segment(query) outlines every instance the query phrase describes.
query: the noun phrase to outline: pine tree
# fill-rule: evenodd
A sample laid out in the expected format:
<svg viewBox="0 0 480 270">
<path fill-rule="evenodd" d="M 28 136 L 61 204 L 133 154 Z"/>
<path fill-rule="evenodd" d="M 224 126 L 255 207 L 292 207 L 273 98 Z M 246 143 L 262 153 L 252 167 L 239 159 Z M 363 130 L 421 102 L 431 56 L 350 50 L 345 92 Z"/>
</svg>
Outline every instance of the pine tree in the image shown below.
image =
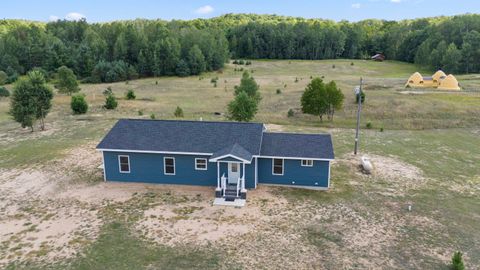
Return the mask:
<svg viewBox="0 0 480 270">
<path fill-rule="evenodd" d="M 51 101 L 53 98 L 53 92 L 47 84 L 42 73 L 38 71 L 32 71 L 27 74 L 27 77 L 20 80 L 15 84 L 11 99 L 11 104 L 10 113 L 14 119 L 16 121 L 20 123 L 22 127 L 30 127 L 33 133 L 34 129 L 35 120 L 40 120 L 41 129 L 44 130 L 45 126 L 44 120 L 51 108 Z"/>
<path fill-rule="evenodd" d="M 228 104 L 228 108 L 229 118 L 236 121 L 242 121 L 247 122 L 253 119 L 258 109 L 257 101 L 253 98 L 249 96 L 246 92 L 242 91 Z"/>
<path fill-rule="evenodd" d="M 59 68 L 57 72 L 58 76 L 58 82 L 55 87 L 58 88 L 60 93 L 65 93 L 69 95 L 70 95 L 79 91 L 80 89 L 78 86 L 78 81 L 77 83 L 76 77 L 72 70 L 65 66 L 63 66 Z"/>
</svg>

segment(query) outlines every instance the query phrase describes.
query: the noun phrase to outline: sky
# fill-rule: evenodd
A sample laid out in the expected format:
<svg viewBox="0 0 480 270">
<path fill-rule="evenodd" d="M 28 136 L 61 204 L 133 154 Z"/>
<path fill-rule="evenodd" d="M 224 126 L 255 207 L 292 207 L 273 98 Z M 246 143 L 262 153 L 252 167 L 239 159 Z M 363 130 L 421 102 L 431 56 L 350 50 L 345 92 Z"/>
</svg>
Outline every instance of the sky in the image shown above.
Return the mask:
<svg viewBox="0 0 480 270">
<path fill-rule="evenodd" d="M 76 20 L 84 17 L 89 22 L 101 22 L 139 18 L 172 20 L 173 19 L 181 19 L 185 20 L 197 18 L 207 18 L 219 16 L 228 13 L 244 13 L 273 14 L 299 17 L 331 19 L 337 21 L 343 20 L 356 21 L 370 18 L 396 20 L 447 15 L 453 15 L 469 13 L 480 13 L 480 0 L 474 0 L 236 0 L 118 0 L 13 0 L 3 2 L 0 9 L 0 19 L 23 19 L 41 21 L 46 21 L 60 19 Z"/>
</svg>

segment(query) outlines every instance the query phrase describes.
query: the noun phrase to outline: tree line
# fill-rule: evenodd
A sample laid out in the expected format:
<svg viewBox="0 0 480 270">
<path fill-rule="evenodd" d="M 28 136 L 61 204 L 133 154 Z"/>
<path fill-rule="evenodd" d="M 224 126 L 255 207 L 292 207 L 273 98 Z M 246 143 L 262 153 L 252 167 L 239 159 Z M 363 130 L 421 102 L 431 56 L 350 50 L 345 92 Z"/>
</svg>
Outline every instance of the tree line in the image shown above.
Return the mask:
<svg viewBox="0 0 480 270">
<path fill-rule="evenodd" d="M 205 71 L 217 70 L 223 67 L 229 56 L 228 43 L 223 31 L 217 28 L 200 29 L 192 25 L 184 25 L 173 22 L 138 20 L 96 24 L 88 24 L 85 20 L 77 21 L 62 20 L 45 24 L 20 22 L 0 23 L 0 72 L 4 73 L 7 82 L 14 82 L 19 75 L 24 74 L 35 68 L 40 68 L 47 74 L 54 74 L 60 66 L 71 68 L 78 77 L 86 82 L 110 82 L 134 79 L 139 77 L 172 75 L 185 76 L 198 74 Z"/>
<path fill-rule="evenodd" d="M 237 14 L 228 14 L 217 18 L 185 21 L 139 20 L 89 24 L 85 21 L 60 21 L 45 23 L 10 20 L 0 20 L 0 77 L 7 83 L 15 81 L 18 76 L 35 68 L 43 70 L 45 74 L 53 74 L 61 65 L 71 68 L 78 78 L 86 82 L 111 82 L 149 76 L 186 76 L 221 69 L 228 58 L 304 59 L 367 58 L 376 53 L 384 53 L 388 59 L 414 63 L 434 69 L 441 68 L 450 73 L 463 73 L 480 72 L 480 15 L 473 14 L 450 17 L 440 17 L 398 21 L 370 20 L 355 22 L 297 18 L 271 15 Z"/>
</svg>

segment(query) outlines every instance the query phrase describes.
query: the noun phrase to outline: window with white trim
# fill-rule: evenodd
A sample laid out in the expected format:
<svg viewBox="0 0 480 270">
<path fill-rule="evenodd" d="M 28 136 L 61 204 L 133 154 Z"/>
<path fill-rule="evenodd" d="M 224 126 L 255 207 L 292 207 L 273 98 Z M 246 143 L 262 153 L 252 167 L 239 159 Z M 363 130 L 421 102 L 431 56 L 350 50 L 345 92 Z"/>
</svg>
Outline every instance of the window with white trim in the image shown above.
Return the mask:
<svg viewBox="0 0 480 270">
<path fill-rule="evenodd" d="M 167 175 L 175 175 L 175 159 L 172 157 L 164 157 L 164 174 Z"/>
<path fill-rule="evenodd" d="M 195 169 L 198 170 L 207 170 L 207 159 L 203 158 L 196 158 L 195 161 Z"/>
<path fill-rule="evenodd" d="M 313 165 L 313 160 L 307 160 L 303 159 L 305 160 L 301 160 L 301 166 L 308 167 L 312 167 Z"/>
<path fill-rule="evenodd" d="M 119 162 L 119 171 L 122 173 L 130 173 L 130 167 L 129 156 L 125 155 L 120 155 L 118 156 Z"/>
<path fill-rule="evenodd" d="M 272 166 L 273 166 L 272 170 L 272 174 L 275 175 L 283 175 L 284 169 L 284 160 L 282 159 L 273 159 Z"/>
</svg>

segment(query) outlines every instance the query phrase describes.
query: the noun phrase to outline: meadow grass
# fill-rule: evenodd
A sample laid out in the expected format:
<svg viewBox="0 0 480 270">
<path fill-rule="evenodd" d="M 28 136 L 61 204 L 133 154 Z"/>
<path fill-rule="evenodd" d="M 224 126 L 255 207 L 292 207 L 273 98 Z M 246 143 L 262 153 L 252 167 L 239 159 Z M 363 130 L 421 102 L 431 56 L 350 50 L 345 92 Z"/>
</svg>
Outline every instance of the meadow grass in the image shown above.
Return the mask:
<svg viewBox="0 0 480 270">
<path fill-rule="evenodd" d="M 332 191 L 322 192 L 275 187 L 274 193 L 285 197 L 291 202 L 311 202 L 315 205 L 349 204 L 359 206 L 371 213 L 381 215 L 390 210 L 384 204 L 413 202 L 415 211 L 440 222 L 442 231 L 420 231 L 413 225 L 408 224 L 401 228 L 405 233 L 398 242 L 392 244 L 389 257 L 408 268 L 417 267 L 408 262 L 416 253 L 415 249 L 424 244 L 444 250 L 457 249 L 467 253 L 469 265 L 480 266 L 479 230 L 480 218 L 480 205 L 477 194 L 468 192 L 479 185 L 480 148 L 478 142 L 480 134 L 480 77 L 476 75 L 459 76 L 460 83 L 468 90 L 456 93 L 435 91 L 421 94 L 404 94 L 404 84 L 410 74 L 418 70 L 427 75 L 434 71 L 420 69 L 410 64 L 388 61 L 382 63 L 357 60 L 296 61 L 256 60 L 248 68 L 260 85 L 262 100 L 255 121 L 281 125 L 280 130 L 300 132 L 332 132 L 337 160 L 353 151 L 353 143 L 356 107 L 352 90 L 362 76 L 365 80 L 366 102 L 363 110 L 360 152 L 394 157 L 420 168 L 430 184 L 422 189 L 406 191 L 404 197 L 394 198 L 381 195 L 382 187 L 365 182 L 361 187 L 351 185 L 351 180 L 358 178 L 354 169 L 341 162 L 332 167 Z M 9 99 L 0 99 L 0 168 L 29 168 L 62 157 L 68 149 L 89 143 L 97 143 L 118 118 L 148 118 L 152 112 L 159 119 L 175 119 L 173 112 L 178 105 L 183 108 L 185 119 L 226 120 L 223 115 L 219 116 L 213 112 L 225 113 L 226 105 L 233 97 L 234 86 L 240 83 L 241 72 L 234 71 L 235 66 L 230 64 L 222 71 L 184 78 L 171 77 L 151 78 L 107 84 L 81 84 L 82 92 L 86 94 L 91 108 L 86 115 L 72 116 L 69 106 L 70 97 L 57 94 L 54 99 L 52 111 L 47 118 L 48 131 L 31 133 L 23 130 L 7 115 Z M 153 244 L 138 236 L 132 224 L 143 211 L 143 201 L 136 201 L 120 206 L 127 214 L 119 216 L 109 208 L 104 209 L 106 224 L 102 227 L 99 238 L 78 257 L 49 265 L 11 265 L 10 268 L 26 268 L 121 269 L 144 268 L 180 269 L 199 268 L 220 268 L 229 261 L 216 248 L 182 247 L 174 248 Z M 322 122 L 316 117 L 299 113 L 301 95 L 311 77 L 323 77 L 325 81 L 335 80 L 346 96 L 343 109 L 337 112 L 333 122 L 327 121 Z M 338 234 L 306 228 L 310 237 L 305 243 L 323 247 L 329 243 L 343 243 Z M 111 112 L 103 109 L 104 98 L 101 91 L 111 86 L 119 101 L 119 107 Z M 440 269 L 446 265 L 435 258 L 419 254 L 420 265 L 426 268 Z M 134 89 L 138 100 L 122 99 L 128 89 Z M 298 111 L 293 117 L 286 117 L 289 108 Z M 219 78 L 216 88 L 209 80 L 215 77 Z M 370 131 L 364 128 L 367 122 L 371 122 L 373 127 Z M 466 192 L 452 190 L 452 186 L 464 188 Z M 281 89 L 281 94 L 276 94 L 276 89 Z"/>
</svg>

